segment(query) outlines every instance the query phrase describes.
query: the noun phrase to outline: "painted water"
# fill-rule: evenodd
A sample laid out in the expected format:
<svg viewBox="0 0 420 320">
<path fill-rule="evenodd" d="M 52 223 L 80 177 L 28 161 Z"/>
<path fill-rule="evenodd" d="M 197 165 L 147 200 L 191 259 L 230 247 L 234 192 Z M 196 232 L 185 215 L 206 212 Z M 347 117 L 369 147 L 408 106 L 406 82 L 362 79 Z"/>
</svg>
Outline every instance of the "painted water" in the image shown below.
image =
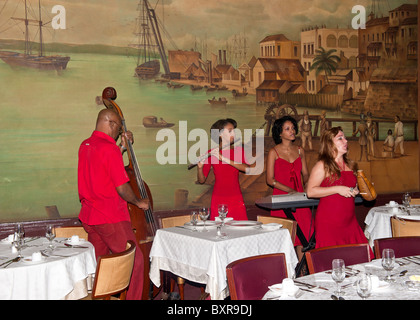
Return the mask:
<svg viewBox="0 0 420 320">
<path fill-rule="evenodd" d="M 62 217 L 75 217 L 81 208 L 77 192 L 77 154 L 80 143 L 92 134 L 98 111 L 103 108 L 95 103 L 96 96 L 100 96 L 104 87 L 113 86 L 118 92 L 117 102 L 124 115 L 128 129 L 132 131 L 135 139 L 134 147 L 143 177 L 150 187 L 154 202 L 154 211 L 174 208 L 175 189 L 188 189 L 190 201 L 209 187 L 195 184 L 197 170 L 187 170 L 187 164 L 174 164 L 160 165 L 156 159 L 156 151 L 164 142 L 156 141 L 157 129 L 147 129 L 142 126 L 143 116 L 155 115 L 175 124 L 172 128 L 178 137 L 179 121 L 187 121 L 188 129 L 201 128 L 208 132 L 212 123 L 220 118 L 230 117 L 236 119 L 241 130 L 259 128 L 264 122 L 265 106 L 255 105 L 255 96 L 251 95 L 235 100 L 229 91 L 205 93 L 205 91 L 192 92 L 188 86 L 178 89 L 169 89 L 166 85 L 150 81 L 140 81 L 133 76 L 135 64 L 133 57 L 87 54 L 70 54 L 71 58 L 67 69 L 62 74 L 26 69 L 12 69 L 0 60 L 0 142 L 0 221 L 9 221 L 42 219 L 46 217 L 45 206 L 56 205 Z M 206 99 L 225 95 L 229 101 L 227 107 L 211 107 Z M 341 117 L 339 112 L 328 112 L 329 117 Z M 351 135 L 351 123 L 344 129 Z M 319 110 L 309 110 L 310 114 L 319 114 Z M 382 138 L 386 135 L 386 130 L 380 134 Z M 196 142 L 189 142 L 189 147 Z M 298 109 L 300 115 L 304 110 Z"/>
</svg>

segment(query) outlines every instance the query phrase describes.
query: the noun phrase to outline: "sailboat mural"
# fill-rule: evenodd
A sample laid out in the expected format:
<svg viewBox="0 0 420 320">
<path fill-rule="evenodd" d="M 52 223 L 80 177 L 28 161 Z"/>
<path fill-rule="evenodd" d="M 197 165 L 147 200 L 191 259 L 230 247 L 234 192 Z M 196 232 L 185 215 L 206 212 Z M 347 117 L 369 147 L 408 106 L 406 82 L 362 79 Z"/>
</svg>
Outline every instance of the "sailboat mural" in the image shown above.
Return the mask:
<svg viewBox="0 0 420 320">
<path fill-rule="evenodd" d="M 25 46 L 24 53 L 9 51 L 0 51 L 0 57 L 4 62 L 13 67 L 24 67 L 45 70 L 53 70 L 60 71 L 66 69 L 67 65 L 71 58 L 67 56 L 54 55 L 46 56 L 44 55 L 42 27 L 50 22 L 45 23 L 42 21 L 41 12 L 41 0 L 38 1 L 38 19 L 29 19 L 28 16 L 29 10 L 28 1 L 24 0 L 25 7 L 24 18 L 16 17 L 11 17 L 12 20 L 25 22 Z M 29 27 L 29 25 L 33 25 L 39 27 L 38 34 L 39 32 L 39 50 L 38 54 L 32 54 Z"/>
<path fill-rule="evenodd" d="M 136 24 L 135 34 L 139 42 L 135 44 L 130 44 L 130 46 L 138 49 L 137 67 L 135 69 L 135 75 L 142 79 L 149 79 L 155 77 L 160 71 L 160 62 L 156 57 L 160 56 L 164 70 L 165 75 L 169 75 L 169 66 L 161 36 L 157 17 L 154 9 L 149 4 L 148 0 L 141 0 L 138 4 L 137 10 L 139 13 Z"/>
</svg>

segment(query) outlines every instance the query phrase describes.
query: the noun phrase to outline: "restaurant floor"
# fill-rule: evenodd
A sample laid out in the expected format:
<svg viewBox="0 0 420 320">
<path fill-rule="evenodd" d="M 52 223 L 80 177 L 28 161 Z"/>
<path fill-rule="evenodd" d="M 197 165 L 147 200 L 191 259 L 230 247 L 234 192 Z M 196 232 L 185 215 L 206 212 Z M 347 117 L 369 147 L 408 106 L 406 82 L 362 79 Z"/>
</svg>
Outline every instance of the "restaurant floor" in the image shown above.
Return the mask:
<svg viewBox="0 0 420 320">
<path fill-rule="evenodd" d="M 202 299 L 202 295 L 200 286 L 197 284 L 186 281 L 184 285 L 184 300 L 198 300 Z M 174 297 L 175 299 L 179 298 L 179 293 L 178 286 L 176 285 L 172 294 L 171 293 L 171 297 Z M 163 298 L 162 294 L 161 290 L 154 300 L 160 300 Z"/>
</svg>

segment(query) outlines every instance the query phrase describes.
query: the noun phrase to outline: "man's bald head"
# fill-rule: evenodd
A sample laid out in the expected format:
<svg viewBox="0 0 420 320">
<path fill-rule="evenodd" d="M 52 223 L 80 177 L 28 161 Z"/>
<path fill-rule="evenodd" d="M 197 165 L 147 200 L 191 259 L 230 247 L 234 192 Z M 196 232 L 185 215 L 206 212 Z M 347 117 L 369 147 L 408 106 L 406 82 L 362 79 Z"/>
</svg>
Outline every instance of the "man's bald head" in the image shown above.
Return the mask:
<svg viewBox="0 0 420 320">
<path fill-rule="evenodd" d="M 115 140 L 118 138 L 122 124 L 120 116 L 115 112 L 111 109 L 104 109 L 99 112 L 97 119 L 96 126 L 96 130 L 107 134 L 113 138 Z"/>
</svg>

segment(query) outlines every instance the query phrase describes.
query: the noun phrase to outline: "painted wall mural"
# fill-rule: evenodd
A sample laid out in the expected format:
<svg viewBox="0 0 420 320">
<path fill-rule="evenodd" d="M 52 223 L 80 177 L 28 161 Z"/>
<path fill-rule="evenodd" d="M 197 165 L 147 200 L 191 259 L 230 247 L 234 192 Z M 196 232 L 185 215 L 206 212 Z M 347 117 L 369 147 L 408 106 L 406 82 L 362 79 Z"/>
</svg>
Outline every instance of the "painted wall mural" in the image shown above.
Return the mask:
<svg viewBox="0 0 420 320">
<path fill-rule="evenodd" d="M 261 132 L 266 153 L 273 144 L 270 128 L 274 120 L 284 114 L 290 114 L 300 121 L 307 110 L 311 125 L 312 144 L 306 144 L 308 167 L 312 167 L 316 161 L 320 130 L 325 121 L 331 126 L 341 125 L 350 140 L 350 156 L 376 185 L 378 194 L 419 190 L 417 118 L 418 81 L 417 77 L 418 43 L 417 0 L 294 0 L 219 0 L 215 1 L 193 0 L 0 0 L 0 140 L 0 221 L 33 220 L 47 218 L 46 207 L 56 206 L 62 217 L 76 217 L 80 208 L 77 191 L 77 154 L 80 143 L 93 132 L 98 112 L 104 107 L 101 97 L 103 88 L 111 86 L 117 90 L 117 101 L 124 114 L 127 126 L 134 134 L 134 147 L 144 179 L 152 191 L 155 211 L 209 205 L 213 181 L 211 177 L 204 185 L 196 184 L 196 170 L 187 168 L 203 150 L 211 147 L 209 127 L 219 118 L 235 118 L 245 143 L 253 141 L 252 133 Z M 240 176 L 245 203 L 252 204 L 258 198 L 273 193 L 265 182 L 265 172 L 263 168 L 261 174 Z M 389 138 L 398 143 L 396 148 L 388 147 Z M 400 133 L 398 119 L 402 121 L 404 131 Z"/>
</svg>

